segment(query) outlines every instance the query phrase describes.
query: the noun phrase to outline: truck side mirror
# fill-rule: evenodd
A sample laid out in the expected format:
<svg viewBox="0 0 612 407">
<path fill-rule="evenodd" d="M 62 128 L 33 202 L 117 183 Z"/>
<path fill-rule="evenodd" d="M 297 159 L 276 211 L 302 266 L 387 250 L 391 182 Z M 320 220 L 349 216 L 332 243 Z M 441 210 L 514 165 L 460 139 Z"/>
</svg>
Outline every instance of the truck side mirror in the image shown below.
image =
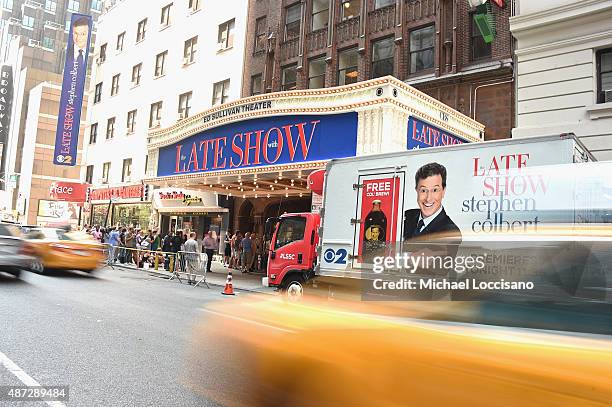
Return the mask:
<svg viewBox="0 0 612 407">
<path fill-rule="evenodd" d="M 297 257 L 298 263 L 298 264 L 302 264 L 303 262 L 303 255 L 302 253 L 298 253 Z"/>
<path fill-rule="evenodd" d="M 270 253 L 270 257 L 271 259 L 275 259 L 276 255 L 275 251 L 271 251 Z"/>
</svg>

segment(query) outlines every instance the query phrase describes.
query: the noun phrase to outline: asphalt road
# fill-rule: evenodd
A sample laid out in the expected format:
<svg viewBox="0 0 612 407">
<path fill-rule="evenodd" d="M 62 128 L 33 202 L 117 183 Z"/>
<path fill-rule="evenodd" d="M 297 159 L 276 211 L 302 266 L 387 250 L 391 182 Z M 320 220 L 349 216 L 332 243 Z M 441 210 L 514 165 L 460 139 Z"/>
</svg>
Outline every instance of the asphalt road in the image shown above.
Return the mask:
<svg viewBox="0 0 612 407">
<path fill-rule="evenodd" d="M 221 295 L 217 286 L 195 288 L 133 271 L 103 269 L 93 275 L 80 273 L 60 272 L 47 276 L 24 272 L 20 280 L 0 274 L 0 385 L 22 385 L 19 375 L 7 368 L 7 359 L 42 386 L 69 385 L 69 399 L 64 405 L 77 406 L 203 406 L 216 405 L 203 394 L 197 394 L 191 384 L 197 382 L 198 363 L 206 363 L 209 358 L 230 357 L 226 355 L 205 355 L 194 361 L 187 356 L 197 345 L 191 331 L 198 324 L 205 323 L 206 313 L 201 311 L 211 302 L 232 300 Z M 47 406 L 45 402 L 27 403 L 0 401 L 0 405 Z M 218 383 L 226 387 L 232 383 Z"/>
</svg>

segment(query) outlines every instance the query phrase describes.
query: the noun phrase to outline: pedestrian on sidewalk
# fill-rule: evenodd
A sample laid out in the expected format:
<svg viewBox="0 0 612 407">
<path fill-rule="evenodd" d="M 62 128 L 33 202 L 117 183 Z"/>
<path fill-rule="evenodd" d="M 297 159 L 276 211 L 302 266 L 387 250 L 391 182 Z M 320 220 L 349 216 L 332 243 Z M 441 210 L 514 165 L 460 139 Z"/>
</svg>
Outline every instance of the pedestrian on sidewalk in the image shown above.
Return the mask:
<svg viewBox="0 0 612 407">
<path fill-rule="evenodd" d="M 198 267 L 199 250 L 199 246 L 197 240 L 196 241 L 197 236 L 195 232 L 190 232 L 189 239 L 185 242 L 184 246 L 186 265 L 186 269 L 189 276 L 189 281 L 192 282 L 192 275 L 196 274 Z"/>
<path fill-rule="evenodd" d="M 253 243 L 251 239 L 251 233 L 247 232 L 241 242 L 242 250 L 242 273 L 246 273 L 249 271 L 252 260 L 253 252 L 252 253 L 253 247 Z"/>
<path fill-rule="evenodd" d="M 172 253 L 173 241 L 174 237 L 172 231 L 169 231 L 164 238 L 162 242 L 162 250 L 164 253 L 165 258 L 164 263 L 164 268 L 169 271 L 170 256 L 172 256 L 168 253 Z"/>
<path fill-rule="evenodd" d="M 117 254 L 120 244 L 119 232 L 113 227 L 111 227 L 110 230 L 109 234 L 108 243 L 110 245 L 109 252 L 109 260 L 111 263 L 115 263 L 116 261 Z"/>
<path fill-rule="evenodd" d="M 206 236 L 203 241 L 204 250 L 207 256 L 206 273 L 210 273 L 211 269 L 211 265 L 214 253 L 218 250 L 218 245 L 217 240 L 213 236 L 213 232 L 209 230 Z"/>
<path fill-rule="evenodd" d="M 225 233 L 224 246 L 224 266 L 226 267 L 230 266 L 231 256 L 231 238 L 232 234 L 229 230 Z"/>
<path fill-rule="evenodd" d="M 133 227 L 130 227 L 126 235 L 125 239 L 127 252 L 126 259 L 134 262 L 135 265 L 138 265 L 138 260 L 136 248 L 137 248 L 136 235 Z"/>
</svg>

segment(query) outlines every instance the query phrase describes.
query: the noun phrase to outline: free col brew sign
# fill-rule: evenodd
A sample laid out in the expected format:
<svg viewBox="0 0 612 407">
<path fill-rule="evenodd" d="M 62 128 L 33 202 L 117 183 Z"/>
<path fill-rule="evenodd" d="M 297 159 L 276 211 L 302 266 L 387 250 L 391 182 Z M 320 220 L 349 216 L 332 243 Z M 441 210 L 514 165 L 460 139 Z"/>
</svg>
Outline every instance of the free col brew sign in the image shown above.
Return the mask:
<svg viewBox="0 0 612 407">
<path fill-rule="evenodd" d="M 77 183 L 69 182 L 53 182 L 50 188 L 49 194 L 50 198 L 56 200 L 60 201 L 77 202 L 85 202 L 86 198 L 86 193 L 89 186 L 88 184 Z"/>
</svg>

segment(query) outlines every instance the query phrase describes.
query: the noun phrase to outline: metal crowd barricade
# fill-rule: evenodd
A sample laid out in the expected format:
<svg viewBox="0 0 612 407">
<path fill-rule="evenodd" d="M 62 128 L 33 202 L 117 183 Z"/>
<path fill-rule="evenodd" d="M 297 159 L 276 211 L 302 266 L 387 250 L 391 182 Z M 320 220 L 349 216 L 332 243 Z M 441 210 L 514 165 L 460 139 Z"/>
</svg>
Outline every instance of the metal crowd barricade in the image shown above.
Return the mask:
<svg viewBox="0 0 612 407">
<path fill-rule="evenodd" d="M 178 253 L 178 260 L 175 264 L 175 269 L 172 271 L 173 275 L 170 280 L 176 279 L 182 283 L 181 277 L 181 273 L 187 276 L 187 282 L 194 285 L 194 288 L 203 283 L 209 288 L 210 287 L 206 280 L 206 267 L 208 260 L 206 253 L 199 253 L 179 251 Z"/>
</svg>

